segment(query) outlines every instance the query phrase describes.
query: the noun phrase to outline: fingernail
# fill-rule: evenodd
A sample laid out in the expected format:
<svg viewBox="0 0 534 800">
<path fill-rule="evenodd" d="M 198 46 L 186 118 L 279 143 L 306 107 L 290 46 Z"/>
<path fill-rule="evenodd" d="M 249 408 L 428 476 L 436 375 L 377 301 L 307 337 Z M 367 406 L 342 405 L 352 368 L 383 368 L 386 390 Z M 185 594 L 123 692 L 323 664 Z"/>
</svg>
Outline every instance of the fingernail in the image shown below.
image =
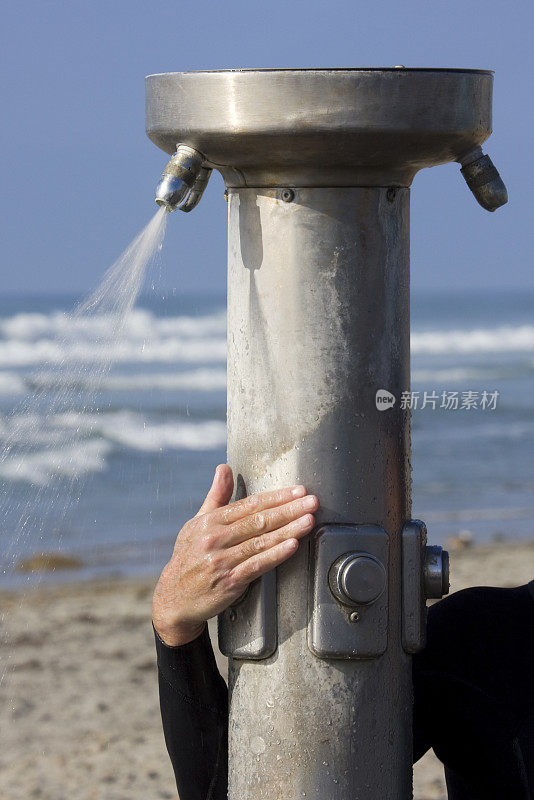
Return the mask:
<svg viewBox="0 0 534 800">
<path fill-rule="evenodd" d="M 308 496 L 304 499 L 302 504 L 303 508 L 313 508 L 316 506 L 317 500 L 315 496 L 311 495 L 309 496 Z"/>
<path fill-rule="evenodd" d="M 304 496 L 306 493 L 306 489 L 305 487 L 301 485 L 297 485 L 297 486 L 292 487 L 291 493 L 293 497 L 297 498 L 300 497 Z"/>
<path fill-rule="evenodd" d="M 292 538 L 285 541 L 285 548 L 288 550 L 295 550 L 298 548 L 298 544 L 299 544 L 297 539 Z"/>
</svg>

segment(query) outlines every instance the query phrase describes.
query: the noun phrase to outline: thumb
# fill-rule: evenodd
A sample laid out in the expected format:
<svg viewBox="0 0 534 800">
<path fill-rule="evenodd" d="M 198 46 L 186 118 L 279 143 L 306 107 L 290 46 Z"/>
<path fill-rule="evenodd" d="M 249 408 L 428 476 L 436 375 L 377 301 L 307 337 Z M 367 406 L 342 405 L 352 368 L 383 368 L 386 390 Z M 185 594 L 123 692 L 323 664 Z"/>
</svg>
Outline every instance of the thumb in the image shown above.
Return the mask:
<svg viewBox="0 0 534 800">
<path fill-rule="evenodd" d="M 204 501 L 196 516 L 204 514 L 228 504 L 232 495 L 233 489 L 233 476 L 231 468 L 226 464 L 220 464 L 216 468 L 212 484 Z"/>
</svg>

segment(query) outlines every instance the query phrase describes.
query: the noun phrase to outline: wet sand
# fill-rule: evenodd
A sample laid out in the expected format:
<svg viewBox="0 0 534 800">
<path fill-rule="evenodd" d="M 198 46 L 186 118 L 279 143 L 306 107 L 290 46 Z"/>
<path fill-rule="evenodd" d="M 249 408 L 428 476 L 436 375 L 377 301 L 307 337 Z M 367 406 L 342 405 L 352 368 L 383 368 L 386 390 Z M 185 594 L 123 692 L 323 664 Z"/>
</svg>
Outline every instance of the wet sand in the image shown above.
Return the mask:
<svg viewBox="0 0 534 800">
<path fill-rule="evenodd" d="M 152 800 L 177 798 L 172 772 L 165 749 L 159 716 L 154 649 L 150 618 L 150 601 L 153 582 L 145 579 L 118 579 L 43 587 L 26 591 L 0 591 L 2 622 L 0 675 L 7 671 L 0 688 L 0 798 L 7 800 Z M 471 585 L 515 586 L 534 578 L 534 541 L 528 543 L 476 546 L 451 552 L 452 591 Z M 444 800 L 446 796 L 441 766 L 431 753 L 415 766 L 415 800 Z"/>
</svg>

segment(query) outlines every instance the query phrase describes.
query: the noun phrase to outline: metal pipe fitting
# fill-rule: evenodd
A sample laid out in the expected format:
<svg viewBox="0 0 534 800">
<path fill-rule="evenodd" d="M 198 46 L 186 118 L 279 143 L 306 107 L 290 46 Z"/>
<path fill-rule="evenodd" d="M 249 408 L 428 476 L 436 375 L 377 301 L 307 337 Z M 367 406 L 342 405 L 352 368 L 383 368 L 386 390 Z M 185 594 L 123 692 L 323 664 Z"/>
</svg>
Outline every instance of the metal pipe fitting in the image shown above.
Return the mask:
<svg viewBox="0 0 534 800">
<path fill-rule="evenodd" d="M 449 592 L 449 554 L 439 546 L 432 545 L 425 548 L 423 570 L 424 589 L 426 598 L 431 599 L 440 599 Z"/>
<path fill-rule="evenodd" d="M 477 146 L 458 159 L 458 163 L 462 165 L 461 172 L 468 186 L 478 203 L 485 209 L 492 212 L 508 202 L 508 196 L 506 187 L 489 156 L 484 154 L 481 147 Z"/>
<path fill-rule="evenodd" d="M 209 169 L 207 177 L 203 177 L 203 184 L 202 191 L 198 192 L 197 183 L 203 170 L 204 156 L 196 150 L 188 146 L 180 144 L 163 171 L 161 178 L 156 188 L 155 201 L 159 206 L 163 206 L 170 212 L 189 203 L 187 210 L 191 210 L 198 202 L 209 177 Z M 196 202 L 189 204 L 190 196 L 195 188 Z"/>
<path fill-rule="evenodd" d="M 192 211 L 198 204 L 204 192 L 212 172 L 212 169 L 204 166 L 202 166 L 194 183 L 185 201 L 179 206 L 179 210 L 186 212 Z"/>
</svg>

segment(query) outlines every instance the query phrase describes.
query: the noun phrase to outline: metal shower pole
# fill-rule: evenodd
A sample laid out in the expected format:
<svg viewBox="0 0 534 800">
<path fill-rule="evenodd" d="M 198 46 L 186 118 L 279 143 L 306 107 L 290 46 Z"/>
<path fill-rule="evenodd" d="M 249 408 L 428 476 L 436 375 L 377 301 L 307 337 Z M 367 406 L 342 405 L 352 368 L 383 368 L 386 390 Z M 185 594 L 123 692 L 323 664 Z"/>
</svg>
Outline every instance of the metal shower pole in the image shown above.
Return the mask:
<svg viewBox="0 0 534 800">
<path fill-rule="evenodd" d="M 406 800 L 411 797 L 411 654 L 423 646 L 426 597 L 440 597 L 448 590 L 447 555 L 438 547 L 427 548 L 424 523 L 411 520 L 409 411 L 400 404 L 401 393 L 409 391 L 409 187 L 419 168 L 456 160 L 479 203 L 491 211 L 506 201 L 506 189 L 480 145 L 491 133 L 492 72 L 472 70 L 413 70 L 399 68 L 359 70 L 242 70 L 154 75 L 147 79 L 147 133 L 155 143 L 173 156 L 158 190 L 158 202 L 189 211 L 199 200 L 212 168 L 225 177 L 229 216 L 228 275 L 228 457 L 241 495 L 302 481 L 321 500 L 317 529 L 291 560 L 256 583 L 219 621 L 220 646 L 230 659 L 230 800 L 297 800 Z"/>
</svg>

